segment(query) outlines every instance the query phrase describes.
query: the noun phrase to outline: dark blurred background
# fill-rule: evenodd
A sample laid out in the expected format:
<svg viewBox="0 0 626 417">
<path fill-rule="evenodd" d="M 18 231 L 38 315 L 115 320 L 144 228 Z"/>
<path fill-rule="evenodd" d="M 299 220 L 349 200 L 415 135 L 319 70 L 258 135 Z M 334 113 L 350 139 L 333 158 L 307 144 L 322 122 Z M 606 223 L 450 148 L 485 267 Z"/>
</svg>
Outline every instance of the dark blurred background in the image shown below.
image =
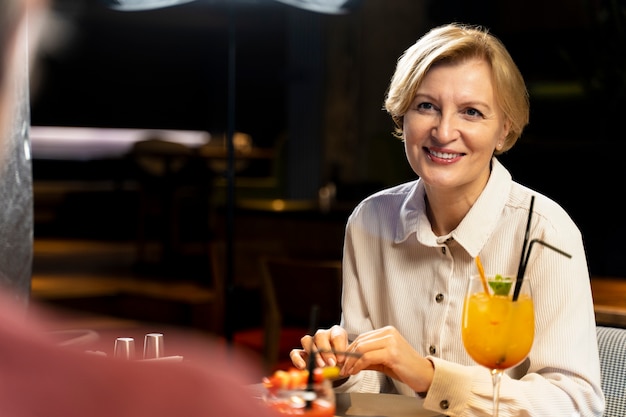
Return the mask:
<svg viewBox="0 0 626 417">
<path fill-rule="evenodd" d="M 523 2 L 510 0 L 364 0 L 353 2 L 351 12 L 341 15 L 318 14 L 268 0 L 201 0 L 179 6 L 143 12 L 112 11 L 96 0 L 52 0 L 53 12 L 32 78 L 32 124 L 36 126 L 65 126 L 209 131 L 215 141 L 223 137 L 232 116 L 236 130 L 249 135 L 255 148 L 273 151 L 266 165 L 249 163 L 237 173 L 236 195 L 242 228 L 252 235 L 258 220 L 277 215 L 270 210 L 249 208 L 260 201 L 318 201 L 320 189 L 332 182 L 336 215 L 324 219 L 336 223 L 339 237 L 326 244 L 329 254 L 340 256 L 342 226 L 353 204 L 372 191 L 414 178 L 405 160 L 401 144 L 391 136 L 392 121 L 381 109 L 387 84 L 399 55 L 429 28 L 452 20 L 485 25 L 504 41 L 525 76 L 531 96 L 531 122 L 517 146 L 501 159 L 519 181 L 550 196 L 564 206 L 582 230 L 587 245 L 592 275 L 626 276 L 621 236 L 626 230 L 619 197 L 625 186 L 623 120 L 625 112 L 626 65 L 625 0 L 531 0 Z M 33 166 L 35 198 L 35 237 L 55 236 L 134 240 L 138 216 L 135 173 L 127 157 L 79 159 L 38 157 L 35 142 Z M 207 239 L 214 239 L 223 230 L 224 182 L 219 168 L 212 167 Z M 230 75 L 235 75 L 235 113 L 228 113 Z M 228 47 L 236 44 L 236 65 L 229 65 Z M 197 233 L 197 213 L 183 217 Z M 324 236 L 305 237 L 324 240 Z"/>
</svg>

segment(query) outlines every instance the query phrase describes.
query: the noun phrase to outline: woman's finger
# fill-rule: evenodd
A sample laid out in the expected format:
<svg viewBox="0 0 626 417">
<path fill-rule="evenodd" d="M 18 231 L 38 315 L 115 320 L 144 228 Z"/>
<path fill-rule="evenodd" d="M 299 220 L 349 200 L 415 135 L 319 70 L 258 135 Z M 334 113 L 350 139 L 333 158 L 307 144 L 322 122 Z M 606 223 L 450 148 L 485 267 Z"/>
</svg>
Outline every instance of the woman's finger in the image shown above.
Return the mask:
<svg viewBox="0 0 626 417">
<path fill-rule="evenodd" d="M 302 349 L 292 349 L 290 353 L 290 358 L 294 366 L 299 369 L 305 369 L 307 366 L 308 358 L 308 354 L 306 350 Z"/>
</svg>

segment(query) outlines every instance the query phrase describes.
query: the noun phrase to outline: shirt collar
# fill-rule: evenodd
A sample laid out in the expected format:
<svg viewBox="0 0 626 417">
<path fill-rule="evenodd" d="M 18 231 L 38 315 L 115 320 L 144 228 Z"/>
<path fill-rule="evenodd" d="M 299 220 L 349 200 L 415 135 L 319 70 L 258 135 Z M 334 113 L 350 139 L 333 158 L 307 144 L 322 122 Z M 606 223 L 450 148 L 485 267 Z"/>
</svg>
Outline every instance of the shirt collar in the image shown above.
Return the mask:
<svg viewBox="0 0 626 417">
<path fill-rule="evenodd" d="M 494 157 L 492 161 L 492 170 L 488 181 L 482 193 L 457 228 L 447 235 L 438 237 L 432 232 L 431 224 L 426 214 L 424 181 L 417 180 L 413 188 L 407 195 L 401 207 L 400 220 L 397 225 L 395 240 L 398 243 L 407 239 L 411 233 L 415 233 L 418 241 L 422 244 L 433 247 L 440 246 L 451 238 L 463 246 L 470 256 L 475 257 L 491 235 L 496 227 L 500 214 L 504 208 L 512 185 L 512 177 L 506 168 Z"/>
</svg>

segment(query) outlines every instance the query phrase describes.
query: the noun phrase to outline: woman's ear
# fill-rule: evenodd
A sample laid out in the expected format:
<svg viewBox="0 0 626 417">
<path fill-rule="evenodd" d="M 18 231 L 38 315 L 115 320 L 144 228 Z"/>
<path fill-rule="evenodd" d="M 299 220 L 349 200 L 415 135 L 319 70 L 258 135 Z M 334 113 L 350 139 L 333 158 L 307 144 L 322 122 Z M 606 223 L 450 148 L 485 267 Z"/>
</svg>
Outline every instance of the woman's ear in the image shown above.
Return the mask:
<svg viewBox="0 0 626 417">
<path fill-rule="evenodd" d="M 511 120 L 508 118 L 506 118 L 504 122 L 503 131 L 502 135 L 501 140 L 503 143 L 506 142 L 506 139 L 508 136 L 509 135 L 512 124 Z"/>
<path fill-rule="evenodd" d="M 502 150 L 506 142 L 508 136 L 510 132 L 511 125 L 512 125 L 511 121 L 507 118 L 504 122 L 502 133 L 500 138 L 496 144 L 496 149 L 494 149 L 498 152 Z"/>
</svg>

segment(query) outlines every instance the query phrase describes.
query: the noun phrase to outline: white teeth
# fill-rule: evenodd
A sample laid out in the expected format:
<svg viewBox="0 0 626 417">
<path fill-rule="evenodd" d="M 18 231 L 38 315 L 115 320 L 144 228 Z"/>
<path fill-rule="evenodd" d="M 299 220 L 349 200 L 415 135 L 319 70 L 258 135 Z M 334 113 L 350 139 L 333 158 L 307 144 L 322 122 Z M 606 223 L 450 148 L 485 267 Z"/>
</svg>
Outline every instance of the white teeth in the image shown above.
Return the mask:
<svg viewBox="0 0 626 417">
<path fill-rule="evenodd" d="M 434 156 L 444 159 L 450 159 L 454 158 L 458 156 L 458 154 L 448 153 L 439 152 L 433 151 L 428 151 Z"/>
</svg>

